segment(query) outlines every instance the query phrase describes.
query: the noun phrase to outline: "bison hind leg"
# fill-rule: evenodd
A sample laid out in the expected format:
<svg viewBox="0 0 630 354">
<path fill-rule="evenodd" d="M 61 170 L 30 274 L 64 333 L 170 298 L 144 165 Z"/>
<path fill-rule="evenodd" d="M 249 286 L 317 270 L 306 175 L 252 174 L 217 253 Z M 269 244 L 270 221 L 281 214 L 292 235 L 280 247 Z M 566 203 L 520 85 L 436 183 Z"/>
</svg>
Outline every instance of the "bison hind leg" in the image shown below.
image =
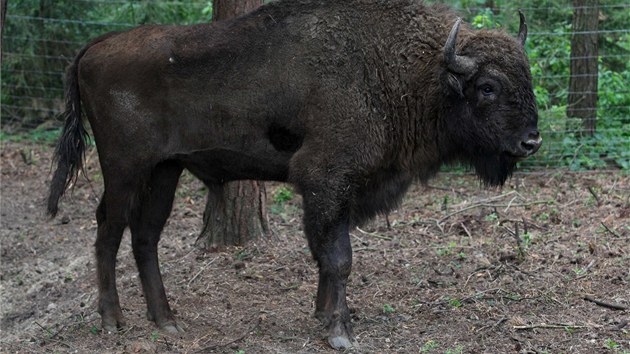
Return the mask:
<svg viewBox="0 0 630 354">
<path fill-rule="evenodd" d="M 132 236 L 132 247 L 147 305 L 147 318 L 156 323 L 160 329 L 172 333 L 183 332 L 182 328 L 178 325 L 169 306 L 165 291 L 159 266 L 157 248 L 162 230 L 170 213 L 178 181 L 183 168 L 176 161 L 165 161 L 154 167 L 152 171 L 147 190 L 140 195 L 139 202 L 132 211 L 129 224 Z"/>
<path fill-rule="evenodd" d="M 98 311 L 101 316 L 102 327 L 105 332 L 110 332 L 115 333 L 120 328 L 126 326 L 119 302 L 119 298 L 116 286 L 116 257 L 126 224 L 123 218 L 116 219 L 114 213 L 109 209 L 113 209 L 115 199 L 108 194 L 108 188 L 103 195 L 96 212 L 96 217 L 98 225 L 97 236 L 95 244 L 95 252 L 97 264 L 97 272 L 99 296 L 98 305 Z"/>
</svg>

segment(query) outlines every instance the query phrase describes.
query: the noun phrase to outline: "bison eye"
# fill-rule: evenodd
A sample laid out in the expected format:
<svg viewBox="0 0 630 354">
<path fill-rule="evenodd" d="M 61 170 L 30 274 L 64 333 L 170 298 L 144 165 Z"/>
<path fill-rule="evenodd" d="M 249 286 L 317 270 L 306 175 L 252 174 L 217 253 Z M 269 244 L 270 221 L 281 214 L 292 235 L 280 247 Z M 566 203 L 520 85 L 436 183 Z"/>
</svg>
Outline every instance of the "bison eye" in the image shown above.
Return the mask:
<svg viewBox="0 0 630 354">
<path fill-rule="evenodd" d="M 494 94 L 494 89 L 489 85 L 487 84 L 482 86 L 481 85 L 480 89 L 483 95 L 485 96 L 489 96 Z"/>
</svg>

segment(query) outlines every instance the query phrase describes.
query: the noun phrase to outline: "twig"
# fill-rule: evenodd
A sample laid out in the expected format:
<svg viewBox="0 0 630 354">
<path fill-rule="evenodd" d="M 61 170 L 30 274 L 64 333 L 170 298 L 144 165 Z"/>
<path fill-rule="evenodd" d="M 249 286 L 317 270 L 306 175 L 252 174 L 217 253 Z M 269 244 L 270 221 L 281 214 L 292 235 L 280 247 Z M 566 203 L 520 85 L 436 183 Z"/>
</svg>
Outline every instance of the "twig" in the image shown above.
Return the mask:
<svg viewBox="0 0 630 354">
<path fill-rule="evenodd" d="M 513 326 L 514 329 L 523 330 L 540 328 L 551 329 L 555 329 L 576 328 L 591 328 L 591 326 L 582 325 L 564 324 L 566 323 L 550 324 L 543 323 L 539 324 L 529 325 L 517 326 Z"/>
<path fill-rule="evenodd" d="M 465 232 L 471 240 L 472 243 L 473 238 L 470 232 L 466 227 L 464 223 L 463 222 L 459 224 L 461 225 L 461 226 Z"/>
<path fill-rule="evenodd" d="M 363 230 L 358 227 L 356 227 L 357 230 L 363 234 L 374 237 L 380 239 L 391 241 L 392 239 L 391 237 L 383 236 L 375 233 L 371 233 Z"/>
<path fill-rule="evenodd" d="M 440 223 L 453 216 L 459 214 L 468 210 L 480 207 L 488 207 L 492 208 L 503 207 L 509 206 L 507 207 L 528 206 L 538 204 L 544 204 L 549 202 L 549 200 L 545 200 L 541 201 L 536 201 L 525 203 L 510 204 L 500 204 L 478 203 L 461 209 L 448 214 L 437 221 Z"/>
<path fill-rule="evenodd" d="M 188 283 L 187 287 L 189 288 L 195 279 L 203 272 L 215 261 L 220 257 L 215 257 L 209 261 L 203 266 L 201 268 L 190 280 Z"/>
<path fill-rule="evenodd" d="M 500 319 L 495 323 L 491 325 L 487 325 L 480 328 L 475 332 L 480 332 L 488 328 L 494 328 L 498 326 L 504 322 L 508 320 L 508 318 L 506 317 L 504 317 Z"/>
<path fill-rule="evenodd" d="M 598 196 L 595 192 L 591 186 L 588 186 L 587 188 L 590 193 L 594 198 L 596 201 L 598 208 L 601 204 L 601 202 Z"/>
<path fill-rule="evenodd" d="M 614 236 L 618 238 L 622 237 L 621 236 L 615 232 L 610 229 L 604 222 L 601 222 L 601 224 L 605 229 L 607 231 Z"/>
<path fill-rule="evenodd" d="M 254 330 L 259 326 L 262 321 L 262 317 L 258 317 L 258 318 L 255 324 L 244 333 L 244 334 L 237 338 L 233 340 L 223 344 L 217 344 L 209 346 L 206 347 L 195 352 L 198 353 L 206 353 L 210 351 L 221 347 L 225 347 L 230 345 L 243 339 L 246 337 Z"/>
<path fill-rule="evenodd" d="M 608 308 L 616 310 L 627 310 L 628 308 L 629 307 L 623 305 L 610 303 L 604 302 L 593 298 L 589 296 L 586 296 L 582 299 L 595 303 L 597 305 Z"/>
</svg>

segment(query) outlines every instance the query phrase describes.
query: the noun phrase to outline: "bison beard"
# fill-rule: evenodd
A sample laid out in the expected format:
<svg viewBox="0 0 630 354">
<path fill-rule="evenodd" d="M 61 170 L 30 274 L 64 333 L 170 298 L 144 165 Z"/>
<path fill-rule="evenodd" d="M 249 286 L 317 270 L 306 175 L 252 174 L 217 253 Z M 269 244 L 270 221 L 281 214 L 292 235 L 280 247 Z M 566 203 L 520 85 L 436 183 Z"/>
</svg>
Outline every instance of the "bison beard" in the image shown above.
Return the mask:
<svg viewBox="0 0 630 354">
<path fill-rule="evenodd" d="M 98 228 L 95 246 L 99 293 L 98 308 L 104 329 L 112 332 L 125 325 L 118 296 L 115 273 L 116 256 L 125 227 L 130 227 L 133 251 L 147 305 L 148 318 L 168 332 L 182 331 L 170 309 L 160 274 L 157 251 L 160 234 L 169 215 L 180 173 L 186 168 L 215 191 L 225 182 L 238 179 L 278 180 L 293 183 L 303 196 L 304 228 L 312 254 L 320 269 L 315 314 L 326 326 L 328 341 L 333 348 L 347 348 L 355 345 L 346 298 L 346 285 L 352 262 L 349 228 L 397 206 L 413 179 L 428 180 L 443 164 L 458 161 L 471 165 L 484 183 L 499 186 L 511 175 L 517 161 L 535 153 L 541 142 L 537 127 L 537 114 L 527 59 L 523 47 L 527 32 L 523 15 L 517 38 L 498 31 L 471 31 L 444 5 L 427 6 L 416 0 L 280 0 L 234 20 L 193 26 L 144 26 L 125 32 L 107 34 L 84 46 L 68 69 L 66 77 L 66 124 L 54 156 L 58 166 L 52 178 L 47 210 L 54 217 L 60 197 L 81 168 L 86 136 L 82 118 L 83 111 L 91 126 L 98 151 L 105 189 L 96 213 Z"/>
</svg>

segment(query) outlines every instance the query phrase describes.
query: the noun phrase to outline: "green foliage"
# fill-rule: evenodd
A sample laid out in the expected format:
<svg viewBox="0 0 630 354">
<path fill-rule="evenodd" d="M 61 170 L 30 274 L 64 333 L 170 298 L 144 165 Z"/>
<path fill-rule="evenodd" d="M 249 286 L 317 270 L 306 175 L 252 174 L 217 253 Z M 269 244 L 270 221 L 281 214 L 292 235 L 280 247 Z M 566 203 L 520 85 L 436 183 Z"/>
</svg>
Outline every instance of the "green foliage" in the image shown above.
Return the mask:
<svg viewBox="0 0 630 354">
<path fill-rule="evenodd" d="M 294 193 L 292 188 L 283 186 L 276 189 L 275 193 L 273 195 L 273 201 L 278 204 L 283 204 L 293 199 L 294 197 Z"/>
<path fill-rule="evenodd" d="M 160 333 L 156 330 L 152 331 L 152 332 L 150 336 L 150 340 L 153 342 L 154 342 L 158 341 L 160 337 Z"/>
<path fill-rule="evenodd" d="M 3 39 L 2 84 L 0 99 L 2 106 L 3 132 L 14 133 L 35 128 L 50 129 L 55 119 L 63 110 L 63 76 L 66 67 L 82 46 L 94 38 L 108 32 L 128 29 L 139 24 L 187 24 L 209 22 L 212 14 L 212 1 L 116 1 L 22 0 L 20 1 L 8 1 L 6 23 Z"/>
<path fill-rule="evenodd" d="M 33 130 L 24 132 L 20 132 L 12 134 L 4 131 L 0 131 L 0 142 L 10 141 L 17 142 L 26 142 L 41 143 L 49 145 L 57 141 L 61 133 L 61 128 L 51 129 L 53 130 L 41 129 L 38 128 Z"/>
</svg>

